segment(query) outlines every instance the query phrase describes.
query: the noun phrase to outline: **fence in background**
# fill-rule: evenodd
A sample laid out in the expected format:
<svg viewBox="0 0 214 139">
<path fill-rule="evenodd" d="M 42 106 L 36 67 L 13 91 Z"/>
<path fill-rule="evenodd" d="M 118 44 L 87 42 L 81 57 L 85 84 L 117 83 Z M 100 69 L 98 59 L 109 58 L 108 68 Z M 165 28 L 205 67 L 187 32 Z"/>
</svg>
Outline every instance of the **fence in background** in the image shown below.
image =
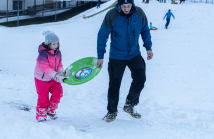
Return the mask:
<svg viewBox="0 0 214 139">
<path fill-rule="evenodd" d="M 65 1 L 61 2 L 56 2 L 47 4 L 43 4 L 29 7 L 25 10 L 18 10 L 20 11 L 16 10 L 6 11 L 1 12 L 0 10 L 0 19 L 3 18 L 14 17 L 18 15 L 18 11 L 19 12 L 19 16 L 27 15 L 32 16 L 36 15 L 38 13 L 44 13 L 52 11 L 67 9 L 71 9 L 71 8 L 80 6 L 85 4 L 89 2 L 87 1 Z"/>
</svg>

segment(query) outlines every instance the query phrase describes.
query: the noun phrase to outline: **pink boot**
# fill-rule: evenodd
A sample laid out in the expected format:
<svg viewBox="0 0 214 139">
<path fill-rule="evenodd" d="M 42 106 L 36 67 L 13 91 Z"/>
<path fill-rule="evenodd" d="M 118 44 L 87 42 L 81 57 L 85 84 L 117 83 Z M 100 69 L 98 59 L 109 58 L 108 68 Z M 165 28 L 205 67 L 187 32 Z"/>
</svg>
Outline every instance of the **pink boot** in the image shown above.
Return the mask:
<svg viewBox="0 0 214 139">
<path fill-rule="evenodd" d="M 48 107 L 47 114 L 50 118 L 54 120 L 58 118 L 57 114 L 56 113 L 56 109 L 58 108 L 58 104 L 57 103 L 53 103 L 53 101 L 51 104 L 51 101 Z"/>
<path fill-rule="evenodd" d="M 43 108 L 38 108 L 36 114 L 36 119 L 38 122 L 42 122 L 47 120 L 47 109 Z"/>
</svg>

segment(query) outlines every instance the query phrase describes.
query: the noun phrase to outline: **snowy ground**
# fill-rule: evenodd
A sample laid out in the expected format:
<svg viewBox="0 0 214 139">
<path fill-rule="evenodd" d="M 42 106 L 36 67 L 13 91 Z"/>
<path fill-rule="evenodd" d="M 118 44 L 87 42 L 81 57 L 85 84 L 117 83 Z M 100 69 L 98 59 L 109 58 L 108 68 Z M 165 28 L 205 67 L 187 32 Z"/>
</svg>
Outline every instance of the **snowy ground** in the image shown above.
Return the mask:
<svg viewBox="0 0 214 139">
<path fill-rule="evenodd" d="M 140 102 L 137 108 L 138 112 L 142 114 L 142 118 L 136 120 L 122 110 L 129 87 L 131 82 L 130 71 L 126 69 L 123 79 L 120 92 L 120 99 L 118 108 L 119 112 L 117 118 L 114 122 L 108 123 L 101 119 L 106 115 L 108 81 L 107 62 L 108 64 L 109 41 L 105 56 L 104 67 L 98 76 L 91 81 L 82 85 L 76 86 L 70 86 L 63 83 L 64 96 L 61 100 L 58 110 L 59 119 L 54 121 L 49 120 L 43 123 L 38 123 L 35 118 L 35 109 L 37 101 L 37 94 L 35 89 L 33 72 L 36 61 L 38 46 L 44 39 L 42 32 L 46 30 L 52 30 L 59 36 L 60 40 L 64 67 L 68 66 L 73 62 L 81 58 L 91 56 L 96 56 L 96 48 L 97 34 L 105 15 L 107 11 L 88 19 L 82 19 L 83 15 L 90 15 L 100 10 L 95 8 L 89 10 L 68 20 L 61 22 L 10 28 L 0 26 L 0 125 L 0 139 L 65 139 L 63 138 L 72 139 L 128 139 L 132 138 L 155 139 L 213 139 L 214 135 L 214 98 L 213 89 L 214 70 L 213 61 L 214 57 L 213 36 L 214 11 L 213 4 L 197 3 L 187 3 L 175 5 L 160 3 L 154 0 L 147 4 L 141 3 L 141 0 L 135 0 L 136 5 L 141 7 L 145 12 L 149 21 L 153 23 L 153 26 L 158 27 L 158 31 L 151 31 L 153 44 L 154 57 L 151 61 L 146 60 L 147 68 L 147 81 L 145 85 L 145 89 L 141 92 Z M 176 20 L 172 19 L 168 30 L 164 29 L 165 20 L 162 19 L 169 8 L 171 8 Z M 101 8 L 107 7 L 115 1 L 111 1 L 102 5 Z M 146 50 L 141 46 L 141 51 L 144 58 L 146 58 Z M 140 46 L 144 43 L 140 39 Z"/>
</svg>

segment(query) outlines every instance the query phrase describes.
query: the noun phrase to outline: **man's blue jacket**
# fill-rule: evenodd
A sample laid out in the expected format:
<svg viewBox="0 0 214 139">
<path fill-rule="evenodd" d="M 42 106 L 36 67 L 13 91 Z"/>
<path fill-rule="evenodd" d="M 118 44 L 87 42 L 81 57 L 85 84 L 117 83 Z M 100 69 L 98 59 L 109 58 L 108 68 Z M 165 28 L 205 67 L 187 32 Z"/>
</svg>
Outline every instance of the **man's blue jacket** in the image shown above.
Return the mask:
<svg viewBox="0 0 214 139">
<path fill-rule="evenodd" d="M 167 18 L 171 18 L 172 15 L 174 19 L 175 18 L 173 14 L 169 11 L 169 13 L 168 11 L 164 17 L 165 18 L 166 17 Z"/>
<path fill-rule="evenodd" d="M 143 46 L 147 49 L 145 50 L 151 50 L 152 43 L 151 40 L 150 30 L 148 26 L 148 22 L 145 14 L 142 9 L 133 5 L 131 10 L 129 14 L 125 14 L 120 10 L 116 4 L 115 8 L 110 10 L 106 15 L 99 31 L 97 41 L 97 47 L 98 59 L 103 59 L 104 57 L 104 53 L 106 52 L 105 47 L 106 49 L 106 44 L 109 34 L 111 33 L 110 55 L 110 59 L 127 60 L 129 60 L 136 56 L 140 54 L 139 41 L 140 33 L 143 40 L 144 44 Z"/>
</svg>

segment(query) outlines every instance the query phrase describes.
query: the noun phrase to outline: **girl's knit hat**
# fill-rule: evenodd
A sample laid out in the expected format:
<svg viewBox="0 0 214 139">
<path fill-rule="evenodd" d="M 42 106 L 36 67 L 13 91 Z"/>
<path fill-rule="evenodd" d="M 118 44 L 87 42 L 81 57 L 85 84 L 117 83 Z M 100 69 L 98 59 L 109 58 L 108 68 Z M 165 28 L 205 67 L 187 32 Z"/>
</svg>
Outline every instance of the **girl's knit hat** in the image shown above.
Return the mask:
<svg viewBox="0 0 214 139">
<path fill-rule="evenodd" d="M 45 45 L 47 45 L 53 42 L 58 41 L 59 41 L 59 38 L 58 37 L 54 32 L 50 31 L 45 31 L 41 34 L 44 36 L 45 36 Z"/>
</svg>

